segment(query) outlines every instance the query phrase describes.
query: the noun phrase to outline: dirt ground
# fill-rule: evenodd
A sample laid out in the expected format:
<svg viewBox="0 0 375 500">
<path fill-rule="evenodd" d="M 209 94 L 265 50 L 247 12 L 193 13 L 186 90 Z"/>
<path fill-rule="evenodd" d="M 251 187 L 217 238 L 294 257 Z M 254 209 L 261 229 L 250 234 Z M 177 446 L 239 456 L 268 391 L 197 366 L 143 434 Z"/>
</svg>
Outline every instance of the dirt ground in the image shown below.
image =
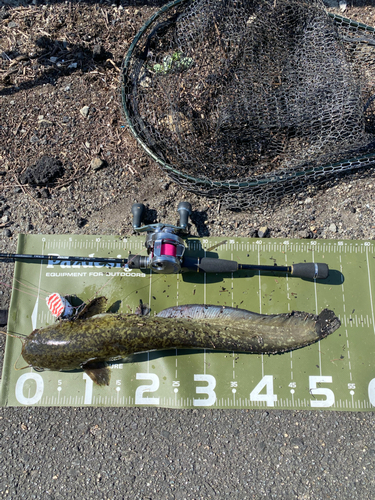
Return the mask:
<svg viewBox="0 0 375 500">
<path fill-rule="evenodd" d="M 149 222 L 163 221 L 175 223 L 177 219 L 176 207 L 180 200 L 192 202 L 191 233 L 195 235 L 257 236 L 259 228 L 267 227 L 266 235 L 270 237 L 375 239 L 374 194 L 375 179 L 372 171 L 362 175 L 348 176 L 310 195 L 301 194 L 272 207 L 257 206 L 248 212 L 232 212 L 222 208 L 220 201 L 199 197 L 180 188 L 167 177 L 139 146 L 125 125 L 120 102 L 120 67 L 129 46 L 140 27 L 162 4 L 141 2 L 73 1 L 41 1 L 3 0 L 0 4 L 0 153 L 0 210 L 1 252 L 16 251 L 17 236 L 21 233 L 42 233 L 131 234 L 131 204 L 142 201 L 148 208 L 147 217 Z M 0 297 L 0 309 L 8 308 L 13 268 L 11 264 L 1 264 L 3 285 Z M 352 8 L 348 4 L 345 16 L 375 25 L 375 7 Z M 39 177 L 32 173 L 38 165 Z"/>
</svg>

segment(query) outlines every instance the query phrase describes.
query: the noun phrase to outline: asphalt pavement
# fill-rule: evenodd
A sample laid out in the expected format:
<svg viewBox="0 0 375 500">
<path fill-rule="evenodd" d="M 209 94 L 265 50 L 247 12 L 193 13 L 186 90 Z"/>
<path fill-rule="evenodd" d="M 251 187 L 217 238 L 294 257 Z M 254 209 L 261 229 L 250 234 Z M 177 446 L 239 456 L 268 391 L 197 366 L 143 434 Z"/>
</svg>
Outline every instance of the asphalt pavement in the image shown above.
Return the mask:
<svg viewBox="0 0 375 500">
<path fill-rule="evenodd" d="M 179 410 L 148 408 L 30 408 L 0 408 L 0 496 L 7 499 L 143 499 L 199 499 L 224 498 L 255 499 L 259 498 L 314 499 L 371 499 L 374 495 L 374 473 L 375 453 L 373 413 L 317 411 L 211 410 Z"/>
</svg>

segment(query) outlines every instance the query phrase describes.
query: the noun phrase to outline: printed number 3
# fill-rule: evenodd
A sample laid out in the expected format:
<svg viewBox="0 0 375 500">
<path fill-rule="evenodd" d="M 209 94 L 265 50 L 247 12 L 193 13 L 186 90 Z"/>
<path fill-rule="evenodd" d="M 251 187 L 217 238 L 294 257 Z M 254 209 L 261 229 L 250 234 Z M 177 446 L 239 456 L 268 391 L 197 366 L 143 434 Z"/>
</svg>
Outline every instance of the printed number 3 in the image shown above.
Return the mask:
<svg viewBox="0 0 375 500">
<path fill-rule="evenodd" d="M 215 404 L 216 400 L 216 394 L 214 390 L 216 386 L 216 380 L 214 376 L 205 374 L 194 374 L 194 381 L 202 382 L 206 382 L 208 384 L 205 386 L 196 386 L 196 394 L 207 394 L 209 398 L 201 399 L 193 399 L 193 406 L 211 406 Z"/>
</svg>

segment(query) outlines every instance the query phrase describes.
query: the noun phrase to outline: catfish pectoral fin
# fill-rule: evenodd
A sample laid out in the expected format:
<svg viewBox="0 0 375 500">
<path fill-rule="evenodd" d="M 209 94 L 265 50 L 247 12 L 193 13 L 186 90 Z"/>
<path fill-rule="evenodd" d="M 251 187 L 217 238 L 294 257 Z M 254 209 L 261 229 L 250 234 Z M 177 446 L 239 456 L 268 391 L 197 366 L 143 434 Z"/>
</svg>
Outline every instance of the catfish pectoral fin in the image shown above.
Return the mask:
<svg viewBox="0 0 375 500">
<path fill-rule="evenodd" d="M 83 309 L 81 311 L 78 316 L 79 319 L 87 319 L 99 314 L 105 313 L 107 309 L 107 301 L 106 297 L 102 296 L 95 298 L 91 301 L 87 303 Z"/>
<path fill-rule="evenodd" d="M 82 364 L 82 368 L 93 381 L 96 384 L 100 386 L 109 385 L 111 376 L 111 371 L 109 367 L 108 367 L 106 363 L 101 363 L 95 362 L 97 363 L 87 363 L 83 365 Z"/>
</svg>

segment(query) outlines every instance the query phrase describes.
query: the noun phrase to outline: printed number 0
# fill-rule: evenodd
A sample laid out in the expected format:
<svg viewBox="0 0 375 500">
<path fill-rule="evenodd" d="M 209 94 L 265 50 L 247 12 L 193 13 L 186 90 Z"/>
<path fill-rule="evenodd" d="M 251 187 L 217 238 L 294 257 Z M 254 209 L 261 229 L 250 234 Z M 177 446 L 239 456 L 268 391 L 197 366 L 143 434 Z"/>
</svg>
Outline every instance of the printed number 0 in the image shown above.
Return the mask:
<svg viewBox="0 0 375 500">
<path fill-rule="evenodd" d="M 38 374 L 34 373 L 27 373 L 20 376 L 17 381 L 15 389 L 15 395 L 18 402 L 25 405 L 30 405 L 35 404 L 39 402 L 43 395 L 44 387 L 44 382 L 42 376 Z M 36 384 L 36 388 L 34 396 L 30 397 L 24 397 L 24 384 L 29 380 L 34 380 Z"/>
<path fill-rule="evenodd" d="M 205 374 L 194 374 L 194 381 L 202 382 L 206 382 L 208 384 L 205 386 L 196 386 L 196 394 L 207 394 L 209 398 L 201 399 L 193 399 L 193 406 L 211 406 L 215 404 L 216 400 L 216 394 L 214 390 L 216 386 L 216 380 L 214 376 Z"/>
<path fill-rule="evenodd" d="M 368 395 L 370 402 L 372 406 L 375 406 L 375 379 L 373 379 L 369 382 L 368 389 Z"/>
<path fill-rule="evenodd" d="M 324 400 L 318 399 L 310 400 L 311 407 L 329 407 L 333 406 L 335 402 L 335 398 L 334 394 L 332 390 L 327 388 L 317 388 L 317 383 L 332 383 L 332 376 L 309 376 L 309 386 L 310 394 L 314 396 L 322 395 L 327 398 Z"/>
<path fill-rule="evenodd" d="M 143 385 L 139 386 L 136 390 L 135 397 L 135 404 L 139 404 L 158 405 L 160 400 L 158 397 L 144 397 L 143 394 L 147 392 L 155 392 L 159 387 L 160 383 L 159 378 L 156 374 L 152 373 L 136 373 L 136 380 L 149 380 L 152 382 L 151 385 Z"/>
</svg>

